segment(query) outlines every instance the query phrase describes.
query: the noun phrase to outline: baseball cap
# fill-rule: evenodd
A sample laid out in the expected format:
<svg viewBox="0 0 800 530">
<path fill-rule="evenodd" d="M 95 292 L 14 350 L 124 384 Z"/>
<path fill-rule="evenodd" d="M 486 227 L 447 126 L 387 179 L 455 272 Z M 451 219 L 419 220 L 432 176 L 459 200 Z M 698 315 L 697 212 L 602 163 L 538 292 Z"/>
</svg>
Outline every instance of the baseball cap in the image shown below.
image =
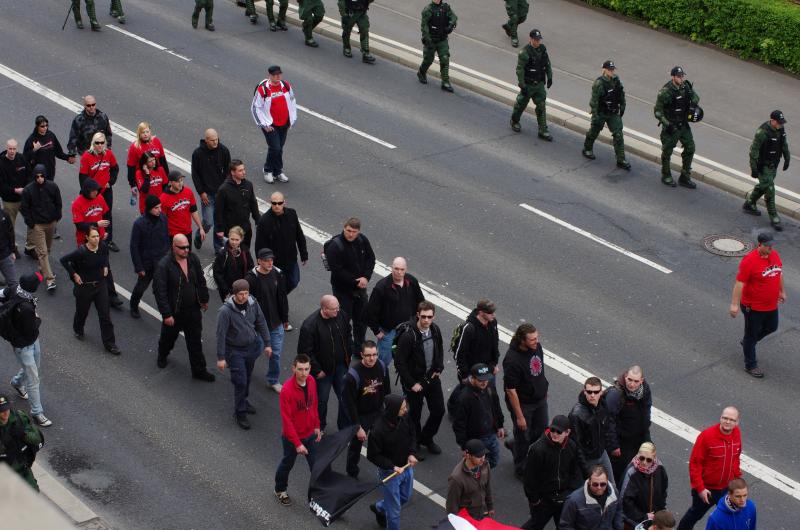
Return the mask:
<svg viewBox="0 0 800 530">
<path fill-rule="evenodd" d="M 786 120 L 782 111 L 778 110 L 775 110 L 771 113 L 770 118 L 777 121 L 781 124 L 785 124 Z"/>
<path fill-rule="evenodd" d="M 775 242 L 773 236 L 769 233 L 764 232 L 759 234 L 757 238 L 758 243 L 767 246 L 773 246 Z"/>
<path fill-rule="evenodd" d="M 180 172 L 176 170 L 171 170 L 168 176 L 168 181 L 180 181 L 180 180 L 185 177 Z"/>
<path fill-rule="evenodd" d="M 481 363 L 477 363 L 471 367 L 470 374 L 471 376 L 479 381 L 489 381 L 492 376 L 491 370 L 487 364 Z"/>
<path fill-rule="evenodd" d="M 610 60 L 607 60 L 603 63 L 602 68 L 610 70 L 614 70 L 616 68 L 614 63 L 613 60 L 609 59 Z"/>
<path fill-rule="evenodd" d="M 268 68 L 268 73 L 272 75 L 282 73 L 280 66 L 274 65 L 273 65 Z"/>
<path fill-rule="evenodd" d="M 261 260 L 274 259 L 274 254 L 272 250 L 268 248 L 264 248 L 260 249 L 257 254 L 257 259 Z"/>
<path fill-rule="evenodd" d="M 538 40 L 542 40 L 542 33 L 537 29 L 533 29 L 530 33 L 530 38 Z"/>
<path fill-rule="evenodd" d="M 470 455 L 476 457 L 482 457 L 487 453 L 487 449 L 485 445 L 481 440 L 477 439 L 472 439 L 467 441 L 463 449 Z"/>
<path fill-rule="evenodd" d="M 682 77 L 685 76 L 685 72 L 681 66 L 676 66 L 672 68 L 671 72 L 671 76 L 678 76 Z"/>
<path fill-rule="evenodd" d="M 563 432 L 571 428 L 569 420 L 566 416 L 562 415 L 556 415 L 552 420 L 549 427 L 552 429 L 555 429 L 561 432 Z"/>
<path fill-rule="evenodd" d="M 6 395 L 0 395 L 0 412 L 3 412 L 11 409 L 12 408 L 11 404 Z"/>
</svg>

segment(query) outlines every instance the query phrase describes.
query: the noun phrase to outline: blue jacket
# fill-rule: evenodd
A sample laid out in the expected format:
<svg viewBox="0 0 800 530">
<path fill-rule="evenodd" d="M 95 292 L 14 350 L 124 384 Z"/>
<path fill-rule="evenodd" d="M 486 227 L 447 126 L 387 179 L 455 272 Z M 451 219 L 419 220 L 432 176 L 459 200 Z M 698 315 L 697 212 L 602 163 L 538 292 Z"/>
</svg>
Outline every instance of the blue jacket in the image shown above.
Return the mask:
<svg viewBox="0 0 800 530">
<path fill-rule="evenodd" d="M 710 516 L 706 526 L 706 530 L 756 530 L 756 508 L 754 503 L 748 499 L 744 508 L 734 511 L 727 505 L 727 494 L 718 501 L 716 510 Z"/>
<path fill-rule="evenodd" d="M 153 271 L 160 259 L 170 251 L 171 244 L 167 226 L 167 218 L 162 213 L 158 219 L 146 212 L 133 223 L 130 241 L 130 252 L 135 272 L 144 271 Z"/>
</svg>

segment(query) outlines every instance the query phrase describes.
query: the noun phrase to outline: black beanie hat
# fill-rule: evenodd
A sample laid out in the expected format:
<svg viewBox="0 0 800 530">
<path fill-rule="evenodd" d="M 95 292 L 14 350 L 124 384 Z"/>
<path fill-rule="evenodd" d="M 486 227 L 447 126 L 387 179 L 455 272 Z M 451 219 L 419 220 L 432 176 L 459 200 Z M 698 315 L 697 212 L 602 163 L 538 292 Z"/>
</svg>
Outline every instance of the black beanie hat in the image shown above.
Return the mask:
<svg viewBox="0 0 800 530">
<path fill-rule="evenodd" d="M 162 203 L 159 198 L 153 195 L 147 195 L 145 198 L 145 212 L 148 213 L 155 207 Z"/>
<path fill-rule="evenodd" d="M 43 276 L 38 272 L 23 275 L 19 281 L 19 285 L 23 290 L 27 292 L 32 293 L 36 292 L 39 286 L 43 279 Z"/>
</svg>

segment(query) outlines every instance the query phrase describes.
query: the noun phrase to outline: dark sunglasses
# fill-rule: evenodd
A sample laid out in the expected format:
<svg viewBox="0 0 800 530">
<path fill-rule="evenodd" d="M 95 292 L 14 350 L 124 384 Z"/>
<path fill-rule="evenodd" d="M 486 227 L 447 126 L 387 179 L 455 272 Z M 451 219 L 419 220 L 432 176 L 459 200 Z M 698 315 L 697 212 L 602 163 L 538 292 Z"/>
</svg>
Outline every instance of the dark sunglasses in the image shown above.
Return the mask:
<svg viewBox="0 0 800 530">
<path fill-rule="evenodd" d="M 103 141 L 96 141 L 92 143 L 95 145 L 103 145 L 107 142 Z"/>
<path fill-rule="evenodd" d="M 285 201 L 271 201 L 271 204 L 274 205 L 283 205 Z"/>
<path fill-rule="evenodd" d="M 176 246 L 175 248 L 182 250 L 190 250 L 191 246 L 187 245 L 185 246 Z"/>
<path fill-rule="evenodd" d="M 600 394 L 603 391 L 601 390 L 590 390 L 586 389 L 583 391 L 590 395 Z"/>
<path fill-rule="evenodd" d="M 422 319 L 433 319 L 434 317 L 434 315 L 419 315 L 419 318 Z"/>
<path fill-rule="evenodd" d="M 638 460 L 641 462 L 651 463 L 655 460 L 652 458 L 651 458 L 640 455 L 639 457 L 638 455 Z"/>
<path fill-rule="evenodd" d="M 592 482 L 589 484 L 593 487 L 599 488 L 603 488 L 607 487 L 608 482 Z"/>
<path fill-rule="evenodd" d="M 89 108 L 90 107 L 95 107 L 96 105 L 96 103 L 92 103 L 94 104 L 85 104 L 85 107 Z"/>
<path fill-rule="evenodd" d="M 550 429 L 549 429 L 551 433 L 558 435 L 562 434 L 564 431 L 558 428 L 554 427 L 550 427 Z"/>
</svg>

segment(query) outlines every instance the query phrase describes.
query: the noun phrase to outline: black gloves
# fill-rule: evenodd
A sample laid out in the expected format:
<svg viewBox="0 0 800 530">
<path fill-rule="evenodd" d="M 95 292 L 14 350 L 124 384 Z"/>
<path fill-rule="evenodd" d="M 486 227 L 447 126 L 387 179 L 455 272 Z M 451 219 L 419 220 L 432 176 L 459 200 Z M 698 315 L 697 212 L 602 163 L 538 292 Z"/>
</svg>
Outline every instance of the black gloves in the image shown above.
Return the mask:
<svg viewBox="0 0 800 530">
<path fill-rule="evenodd" d="M 455 27 L 454 25 L 448 25 L 446 28 L 446 32 L 448 35 L 452 33 L 454 31 Z"/>
<path fill-rule="evenodd" d="M 783 171 L 784 171 L 788 170 L 790 162 L 789 158 L 788 157 L 784 159 Z"/>
<path fill-rule="evenodd" d="M 550 77 L 547 79 L 546 86 L 548 89 L 552 86 L 553 82 L 552 77 Z"/>
<path fill-rule="evenodd" d="M 750 176 L 755 179 L 757 179 L 759 178 L 758 171 L 755 169 L 751 169 L 751 171 Z"/>
<path fill-rule="evenodd" d="M 622 118 L 625 112 L 625 108 L 623 107 L 621 107 L 619 113 L 620 118 Z"/>
<path fill-rule="evenodd" d="M 424 47 L 425 46 L 430 46 L 432 45 L 432 41 L 428 38 L 423 37 L 421 41 Z"/>
</svg>

